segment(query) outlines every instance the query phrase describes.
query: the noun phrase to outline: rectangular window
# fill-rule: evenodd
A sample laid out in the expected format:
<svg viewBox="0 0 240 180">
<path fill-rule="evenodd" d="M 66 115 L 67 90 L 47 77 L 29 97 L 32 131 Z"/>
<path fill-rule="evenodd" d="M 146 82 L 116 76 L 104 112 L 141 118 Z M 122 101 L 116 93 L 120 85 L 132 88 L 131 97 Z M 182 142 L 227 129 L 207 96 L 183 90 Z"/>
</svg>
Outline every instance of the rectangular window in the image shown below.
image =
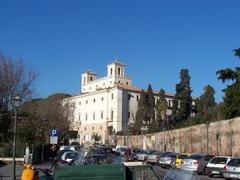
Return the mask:
<svg viewBox="0 0 240 180">
<path fill-rule="evenodd" d="M 128 112 L 128 118 L 130 118 L 130 112 Z"/>
<path fill-rule="evenodd" d="M 79 114 L 79 121 L 81 121 L 81 114 Z"/>
<path fill-rule="evenodd" d="M 103 119 L 103 111 L 101 111 L 101 119 Z"/>
<path fill-rule="evenodd" d="M 88 114 L 86 112 L 85 117 L 86 122 L 88 119 Z"/>
<path fill-rule="evenodd" d="M 114 115 L 114 111 L 112 109 L 111 114 L 111 119 L 113 119 Z"/>
<path fill-rule="evenodd" d="M 136 96 L 137 101 L 139 101 L 139 95 Z"/>
<path fill-rule="evenodd" d="M 171 107 L 171 100 L 168 100 L 168 107 Z"/>
<path fill-rule="evenodd" d="M 79 105 L 81 105 L 81 101 L 80 100 Z"/>
<path fill-rule="evenodd" d="M 93 99 L 94 104 L 96 101 L 96 99 Z"/>
<path fill-rule="evenodd" d="M 131 98 L 131 94 L 128 94 L 128 100 L 132 99 Z"/>
<path fill-rule="evenodd" d="M 111 94 L 111 99 L 113 99 L 114 98 L 114 94 L 112 92 Z"/>
<path fill-rule="evenodd" d="M 95 120 L 95 112 L 93 112 L 93 120 Z"/>
<path fill-rule="evenodd" d="M 104 97 L 101 97 L 102 102 L 104 99 Z"/>
<path fill-rule="evenodd" d="M 86 104 L 88 104 L 88 100 L 86 100 Z"/>
</svg>

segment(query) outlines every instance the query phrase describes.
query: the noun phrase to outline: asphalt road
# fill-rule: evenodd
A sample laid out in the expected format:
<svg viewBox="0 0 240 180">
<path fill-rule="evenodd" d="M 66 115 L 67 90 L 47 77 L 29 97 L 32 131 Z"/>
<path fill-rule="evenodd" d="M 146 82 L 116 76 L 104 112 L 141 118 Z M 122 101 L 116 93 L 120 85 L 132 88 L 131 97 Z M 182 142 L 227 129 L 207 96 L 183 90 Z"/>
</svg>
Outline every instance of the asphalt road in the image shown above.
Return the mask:
<svg viewBox="0 0 240 180">
<path fill-rule="evenodd" d="M 160 177 L 165 177 L 163 176 L 167 173 L 168 169 L 164 169 L 159 166 L 153 166 L 153 168 L 156 174 Z M 224 180 L 224 178 L 223 177 L 219 177 L 209 178 L 208 176 L 204 175 L 199 175 L 200 179 L 201 180 Z"/>
</svg>

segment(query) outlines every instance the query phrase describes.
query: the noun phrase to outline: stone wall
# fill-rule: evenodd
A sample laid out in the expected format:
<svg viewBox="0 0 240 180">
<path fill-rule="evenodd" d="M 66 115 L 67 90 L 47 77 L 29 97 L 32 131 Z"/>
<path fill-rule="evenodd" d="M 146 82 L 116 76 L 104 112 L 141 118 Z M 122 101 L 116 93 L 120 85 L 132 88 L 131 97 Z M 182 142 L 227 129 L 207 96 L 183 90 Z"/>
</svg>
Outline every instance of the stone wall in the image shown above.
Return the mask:
<svg viewBox="0 0 240 180">
<path fill-rule="evenodd" d="M 224 120 L 210 123 L 209 127 L 205 124 L 198 125 L 185 128 L 156 133 L 136 136 L 127 136 L 125 141 L 128 146 L 133 148 L 154 149 L 161 151 L 187 152 L 192 153 L 200 152 L 209 153 L 216 155 L 227 155 L 240 156 L 240 117 L 228 120 Z M 117 136 L 117 144 L 124 144 L 124 136 Z"/>
</svg>

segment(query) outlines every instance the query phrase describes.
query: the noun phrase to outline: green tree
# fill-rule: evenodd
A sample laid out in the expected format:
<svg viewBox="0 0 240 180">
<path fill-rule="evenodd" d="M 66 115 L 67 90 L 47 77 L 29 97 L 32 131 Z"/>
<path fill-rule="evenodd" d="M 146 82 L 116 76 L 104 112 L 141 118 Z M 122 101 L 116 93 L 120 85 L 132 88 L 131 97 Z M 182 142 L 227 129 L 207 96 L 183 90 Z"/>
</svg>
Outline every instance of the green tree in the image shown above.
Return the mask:
<svg viewBox="0 0 240 180">
<path fill-rule="evenodd" d="M 11 120 L 11 114 L 5 107 L 1 106 L 1 103 L 0 106 L 0 146 L 2 142 L 9 142 L 10 140 L 11 134 L 10 130 L 11 122 L 12 118 Z"/>
<path fill-rule="evenodd" d="M 174 119 L 175 122 L 178 123 L 186 122 L 186 120 L 190 117 L 192 110 L 192 100 L 191 93 L 192 91 L 190 86 L 190 82 L 191 76 L 190 78 L 188 69 L 182 69 L 180 72 L 180 83 L 176 84 L 176 93 L 174 97 L 173 104 L 172 115 Z"/>
<path fill-rule="evenodd" d="M 147 130 L 149 133 L 157 131 L 156 130 L 156 128 L 157 124 L 155 118 L 155 100 L 153 92 L 153 91 L 150 83 L 148 86 L 148 87 L 145 97 L 146 98 L 145 103 L 146 101 L 145 108 L 145 123 L 147 127 Z"/>
<path fill-rule="evenodd" d="M 63 104 L 63 100 L 71 95 L 61 93 L 57 93 L 50 96 L 46 99 L 36 99 L 26 102 L 22 106 L 21 110 L 23 121 L 19 127 L 19 137 L 22 142 L 26 143 L 26 140 L 30 144 L 34 143 L 35 144 L 42 144 L 47 143 L 50 129 L 55 128 L 59 129 L 60 133 L 59 140 L 68 139 L 70 136 L 70 125 L 71 121 L 70 117 L 73 117 L 74 108 L 74 104 L 66 100 Z M 30 142 L 28 135 L 30 134 L 34 138 L 34 142 Z"/>
<path fill-rule="evenodd" d="M 97 134 L 98 133 L 94 133 L 91 135 L 91 139 L 92 139 L 96 142 L 101 140 L 101 135 Z"/>
<path fill-rule="evenodd" d="M 223 113 L 226 119 L 233 118 L 239 116 L 240 116 L 240 67 L 235 67 L 235 69 L 228 68 L 217 71 L 217 73 L 218 79 L 222 80 L 222 82 L 228 81 L 232 81 L 232 84 L 228 85 L 223 91 L 225 92 L 225 95 L 223 99 Z M 234 49 L 235 56 L 236 56 L 240 58 L 240 48 L 236 48 L 238 49 Z"/>
<path fill-rule="evenodd" d="M 159 94 L 158 93 L 159 98 L 156 105 L 156 109 L 158 125 L 158 129 L 162 129 L 165 128 L 169 129 L 169 124 L 167 116 L 167 110 L 168 106 L 167 102 L 165 98 L 165 91 L 162 89 L 160 89 Z"/>
<path fill-rule="evenodd" d="M 215 108 L 217 104 L 216 104 L 214 96 L 215 92 L 214 88 L 212 86 L 208 85 L 204 87 L 204 92 L 196 101 L 196 118 L 195 118 L 197 122 L 196 123 L 196 124 L 201 123 L 205 123 L 208 121 L 213 121 L 213 120 L 215 116 Z"/>
</svg>

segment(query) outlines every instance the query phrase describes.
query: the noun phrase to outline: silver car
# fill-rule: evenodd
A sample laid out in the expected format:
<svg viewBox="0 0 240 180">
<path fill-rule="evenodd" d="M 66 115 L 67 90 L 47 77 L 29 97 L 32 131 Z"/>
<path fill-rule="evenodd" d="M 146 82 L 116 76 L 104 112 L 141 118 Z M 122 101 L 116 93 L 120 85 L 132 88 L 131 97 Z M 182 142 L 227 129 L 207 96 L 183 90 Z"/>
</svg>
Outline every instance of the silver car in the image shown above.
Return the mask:
<svg viewBox="0 0 240 180">
<path fill-rule="evenodd" d="M 144 161 L 146 156 L 147 156 L 147 152 L 143 150 L 141 150 L 141 151 L 135 154 L 134 156 L 136 156 L 133 158 L 139 161 Z"/>
<path fill-rule="evenodd" d="M 177 157 L 177 154 L 175 153 L 171 153 L 167 154 L 163 156 L 160 157 L 159 163 L 161 167 L 165 168 L 169 168 L 173 166 Z"/>
<path fill-rule="evenodd" d="M 223 175 L 225 179 L 240 179 L 240 158 L 234 158 L 230 160 L 227 164 L 227 165 L 224 166 Z"/>
<path fill-rule="evenodd" d="M 146 162 L 152 164 L 157 164 L 160 158 L 160 155 L 163 153 L 159 152 L 153 152 L 149 154 L 146 156 Z"/>
<path fill-rule="evenodd" d="M 211 159 L 208 163 L 206 167 L 206 173 L 207 173 L 209 177 L 214 177 L 214 175 L 218 175 L 219 176 L 223 175 L 224 166 L 231 160 L 231 157 L 223 156 L 215 156 L 215 157 Z"/>
<path fill-rule="evenodd" d="M 200 160 L 205 156 L 202 154 L 193 154 L 187 157 L 187 158 L 183 160 L 183 162 L 180 168 L 186 170 L 190 171 L 194 171 L 196 172 L 200 163 Z"/>
</svg>

